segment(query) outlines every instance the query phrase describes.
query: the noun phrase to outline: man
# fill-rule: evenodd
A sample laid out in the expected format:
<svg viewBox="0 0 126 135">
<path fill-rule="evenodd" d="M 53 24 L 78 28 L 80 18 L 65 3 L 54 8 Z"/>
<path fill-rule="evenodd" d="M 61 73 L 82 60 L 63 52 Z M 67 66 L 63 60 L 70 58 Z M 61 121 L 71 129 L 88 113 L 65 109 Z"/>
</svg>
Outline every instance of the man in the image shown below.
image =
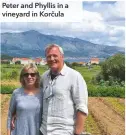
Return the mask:
<svg viewBox="0 0 126 135">
<path fill-rule="evenodd" d="M 45 135 L 80 135 L 84 129 L 84 124 L 88 113 L 87 104 L 88 96 L 86 83 L 80 73 L 66 66 L 64 62 L 64 56 L 63 49 L 59 46 L 55 44 L 51 44 L 46 48 L 45 52 L 47 63 L 50 69 L 43 74 L 41 80 L 41 85 L 43 89 L 43 109 L 42 124 L 40 128 L 41 132 Z"/>
</svg>

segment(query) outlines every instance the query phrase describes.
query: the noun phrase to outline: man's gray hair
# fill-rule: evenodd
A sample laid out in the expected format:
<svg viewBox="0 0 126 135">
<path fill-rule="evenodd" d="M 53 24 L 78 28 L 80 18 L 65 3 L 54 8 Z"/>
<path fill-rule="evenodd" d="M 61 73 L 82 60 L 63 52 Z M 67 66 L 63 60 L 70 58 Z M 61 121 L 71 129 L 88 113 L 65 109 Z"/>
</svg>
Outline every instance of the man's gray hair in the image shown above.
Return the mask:
<svg viewBox="0 0 126 135">
<path fill-rule="evenodd" d="M 62 55 L 64 55 L 64 51 L 63 51 L 62 47 L 58 46 L 60 45 L 54 44 L 50 44 L 46 46 L 48 47 L 45 48 L 45 55 L 46 53 L 49 49 L 50 49 L 54 47 L 58 47 L 59 50 Z"/>
</svg>

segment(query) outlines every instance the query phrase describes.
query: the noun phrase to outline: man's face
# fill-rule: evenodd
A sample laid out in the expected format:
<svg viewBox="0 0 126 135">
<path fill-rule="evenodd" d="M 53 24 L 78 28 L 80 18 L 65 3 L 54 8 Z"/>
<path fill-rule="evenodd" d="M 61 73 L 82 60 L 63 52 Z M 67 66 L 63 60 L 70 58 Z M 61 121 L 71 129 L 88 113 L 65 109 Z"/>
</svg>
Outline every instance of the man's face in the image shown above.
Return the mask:
<svg viewBox="0 0 126 135">
<path fill-rule="evenodd" d="M 58 72 L 62 69 L 63 65 L 63 56 L 60 52 L 58 47 L 54 47 L 52 48 L 48 50 L 47 50 L 46 54 L 46 58 L 48 65 L 51 69 L 53 72 Z"/>
</svg>

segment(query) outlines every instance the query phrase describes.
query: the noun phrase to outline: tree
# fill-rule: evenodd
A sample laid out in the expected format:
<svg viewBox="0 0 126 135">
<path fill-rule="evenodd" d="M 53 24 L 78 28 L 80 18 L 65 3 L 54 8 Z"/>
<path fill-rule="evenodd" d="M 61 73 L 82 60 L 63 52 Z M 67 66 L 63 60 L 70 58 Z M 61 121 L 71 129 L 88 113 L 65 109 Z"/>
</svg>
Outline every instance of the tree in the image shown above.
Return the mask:
<svg viewBox="0 0 126 135">
<path fill-rule="evenodd" d="M 69 62 L 65 61 L 65 63 L 67 66 L 72 68 L 72 66 Z"/>
<path fill-rule="evenodd" d="M 16 61 L 15 64 L 21 64 L 21 61 Z"/>
<path fill-rule="evenodd" d="M 13 58 L 13 57 L 5 54 L 1 54 L 1 60 L 12 60 Z"/>
<path fill-rule="evenodd" d="M 73 62 L 72 65 L 72 67 L 76 66 L 80 66 L 82 65 L 76 62 Z"/>
<path fill-rule="evenodd" d="M 115 55 L 111 57 L 110 57 L 104 61 L 101 65 L 101 71 L 102 69 L 101 73 L 103 76 L 103 78 L 105 81 L 110 80 L 117 81 L 122 82 L 120 81 L 125 81 L 125 58 L 124 54 L 117 54 Z"/>
</svg>

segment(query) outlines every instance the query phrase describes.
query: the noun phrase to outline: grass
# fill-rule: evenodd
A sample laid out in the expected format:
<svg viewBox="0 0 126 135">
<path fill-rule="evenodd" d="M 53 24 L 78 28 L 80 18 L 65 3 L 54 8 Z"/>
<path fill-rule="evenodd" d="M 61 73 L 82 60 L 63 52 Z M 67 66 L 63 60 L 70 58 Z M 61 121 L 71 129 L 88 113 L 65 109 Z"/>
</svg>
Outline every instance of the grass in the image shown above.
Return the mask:
<svg viewBox="0 0 126 135">
<path fill-rule="evenodd" d="M 100 135 L 101 133 L 101 131 L 100 131 L 96 121 L 94 120 L 93 116 L 89 113 L 88 117 L 87 117 L 85 129 L 87 133 L 88 132 L 94 135 Z"/>
<path fill-rule="evenodd" d="M 14 89 L 18 88 L 16 87 L 20 87 L 21 86 L 13 85 L 3 85 L 2 83 L 1 88 L 1 94 L 12 94 Z"/>
<path fill-rule="evenodd" d="M 74 67 L 75 69 L 76 70 L 80 72 L 84 78 L 86 82 L 87 83 L 89 96 L 93 96 L 100 97 L 100 96 L 104 97 L 108 96 L 113 97 L 119 97 L 124 98 L 125 94 L 125 90 L 124 87 L 110 86 L 104 86 L 96 85 L 92 84 L 91 79 L 92 81 L 92 77 L 96 76 L 100 71 L 100 66 L 96 65 L 93 65 L 92 68 L 88 69 L 88 67 Z M 6 93 L 4 92 L 11 93 L 12 91 L 12 89 L 14 89 L 20 85 L 16 82 L 19 82 L 19 77 L 20 71 L 23 66 L 21 65 L 8 65 L 2 64 L 1 67 L 1 77 L 2 85 L 1 87 L 2 93 Z M 40 73 L 41 76 L 48 68 L 47 66 L 37 66 Z"/>
<path fill-rule="evenodd" d="M 125 88 L 124 87 L 114 86 L 102 86 L 96 85 L 88 84 L 88 95 L 93 97 L 97 96 L 95 97 L 119 97 L 124 98 L 125 96 Z"/>
<path fill-rule="evenodd" d="M 104 98 L 104 102 L 106 103 L 118 113 L 124 118 L 125 118 L 125 104 L 124 103 L 120 103 L 118 98 L 117 98 L 107 97 L 109 98 Z"/>
<path fill-rule="evenodd" d="M 85 80 L 88 85 L 91 81 L 93 79 L 91 78 L 98 74 L 100 70 L 100 66 L 95 66 L 97 65 L 94 66 L 90 69 L 87 68 L 89 67 L 75 67 L 75 70 L 79 71 Z"/>
<path fill-rule="evenodd" d="M 12 65 L 2 64 L 1 67 L 1 80 L 3 81 L 10 80 L 8 81 L 12 80 L 19 81 L 19 77 L 21 69 L 22 69 L 23 65 Z M 41 75 L 49 68 L 46 66 L 37 66 L 40 74 Z M 16 76 L 12 75 L 13 72 L 16 72 L 17 73 Z"/>
<path fill-rule="evenodd" d="M 93 66 L 93 68 L 89 69 L 87 68 L 89 67 L 75 67 L 75 70 L 79 71 L 82 75 L 86 81 L 87 83 L 91 83 L 90 82 L 93 76 L 95 76 L 100 70 L 100 66 L 95 66 L 97 65 Z M 13 70 L 16 71 L 17 71 L 18 75 L 17 79 L 16 80 L 20 79 L 19 78 L 20 70 L 22 69 L 23 65 L 12 65 L 2 64 L 1 67 L 1 77 L 3 81 L 4 79 L 7 80 L 7 77 L 6 77 L 9 72 L 10 74 Z M 41 76 L 48 68 L 47 66 L 37 66 L 40 73 Z M 10 80 L 12 79 L 14 78 L 10 78 Z"/>
</svg>

